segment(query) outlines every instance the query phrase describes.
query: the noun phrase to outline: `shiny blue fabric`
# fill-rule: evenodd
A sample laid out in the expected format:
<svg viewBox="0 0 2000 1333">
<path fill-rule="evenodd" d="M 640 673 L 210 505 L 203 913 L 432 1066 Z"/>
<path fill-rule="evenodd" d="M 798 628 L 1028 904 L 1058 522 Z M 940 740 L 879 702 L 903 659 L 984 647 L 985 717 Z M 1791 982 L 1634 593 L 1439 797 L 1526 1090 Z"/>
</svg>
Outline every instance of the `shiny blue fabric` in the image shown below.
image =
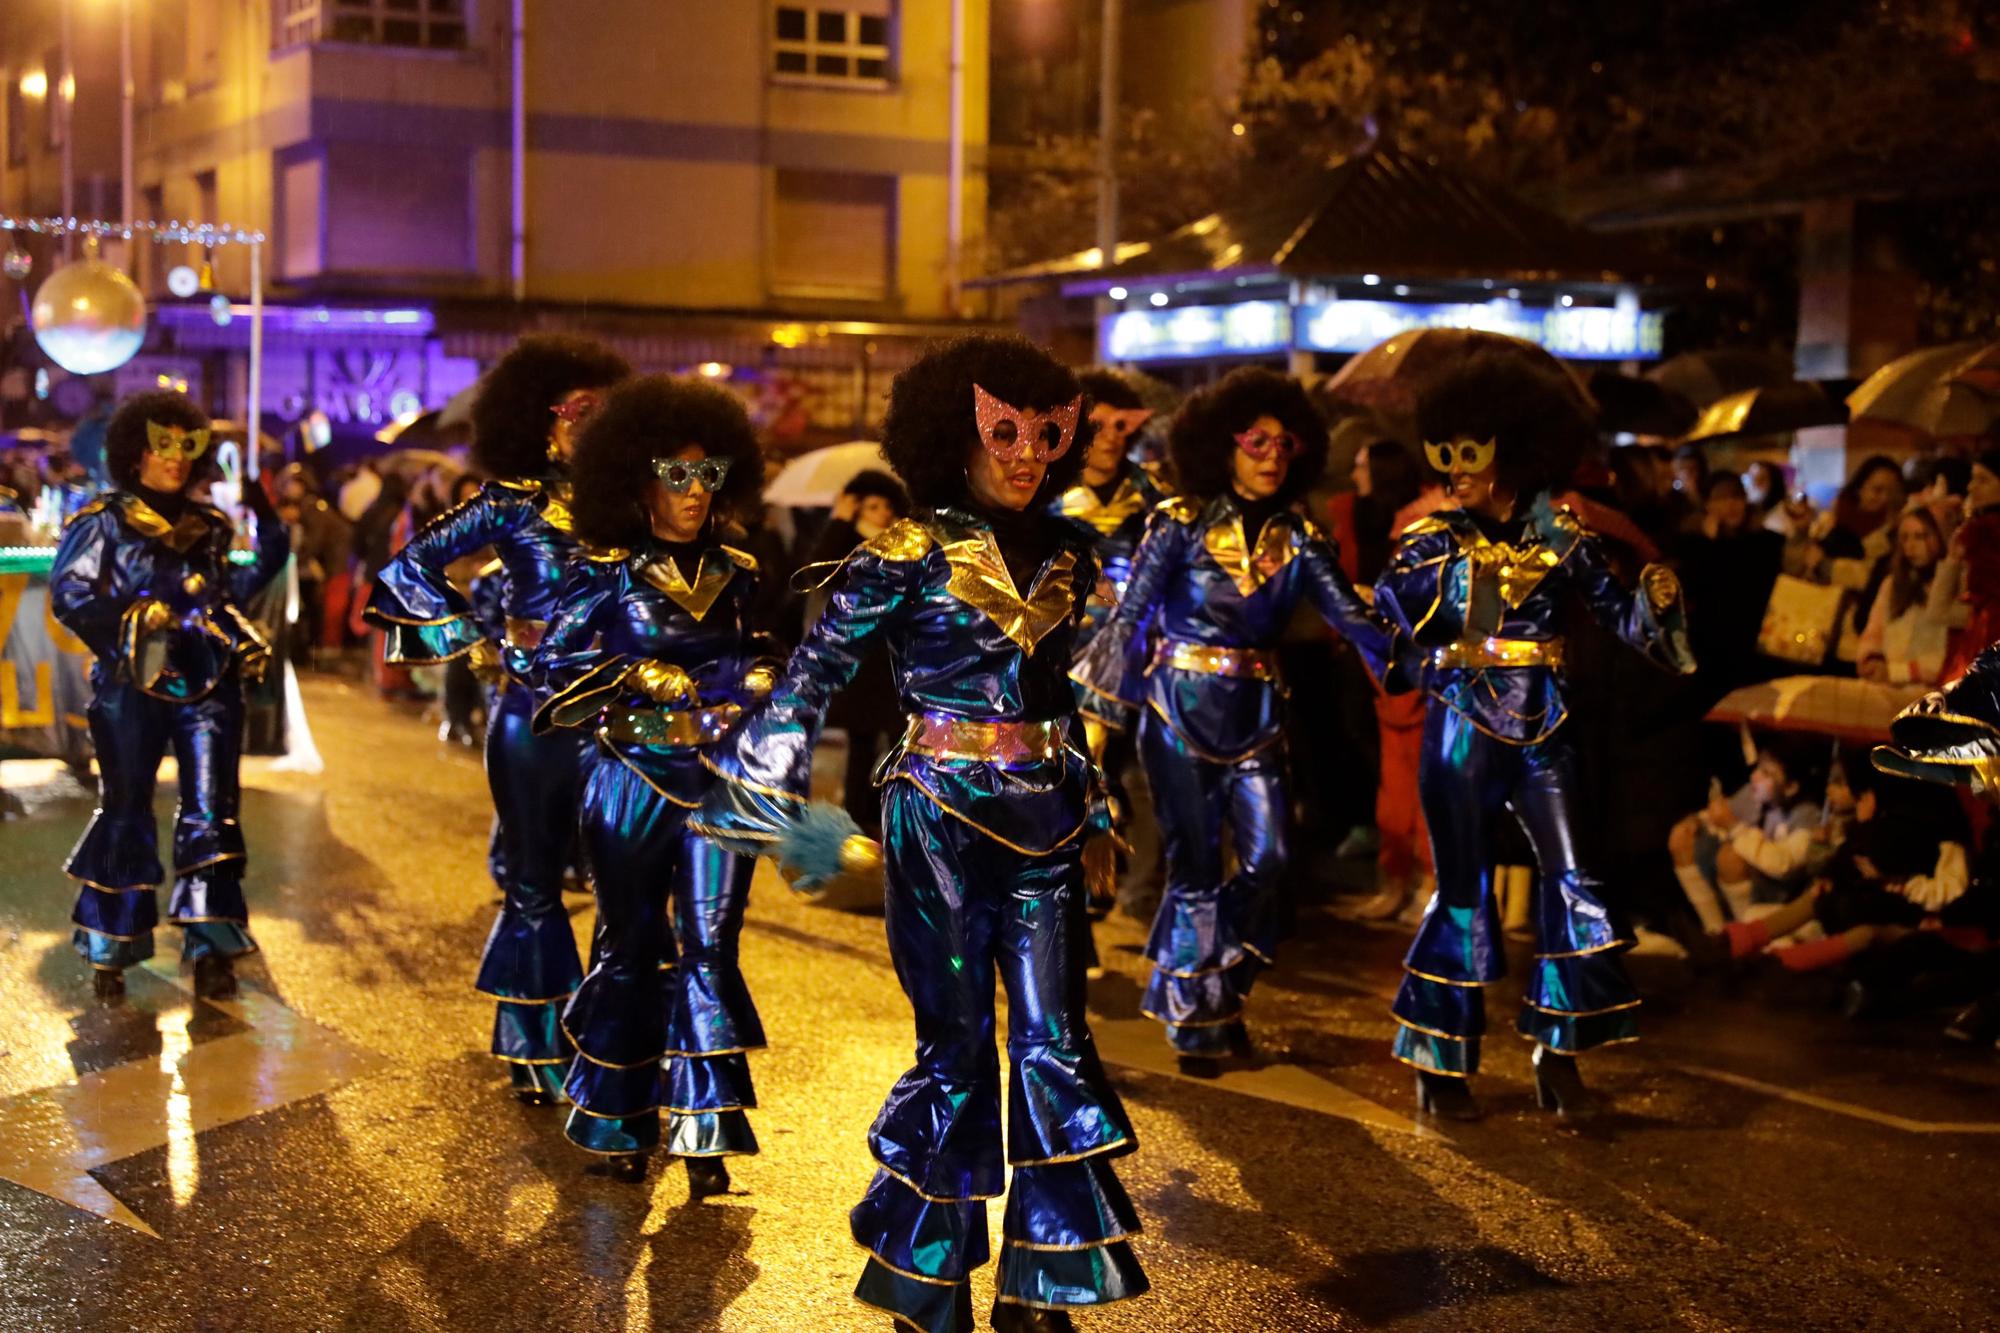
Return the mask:
<svg viewBox="0 0 2000 1333">
<path fill-rule="evenodd" d="M 51 578 L 51 608 L 57 619 L 91 648 L 93 698 L 86 711 L 100 774 L 99 805 L 65 866 L 81 886 L 73 914 L 75 947 L 84 960 L 101 970 L 121 970 L 152 956 L 159 914 L 154 891 L 163 876 L 152 809 L 158 765 L 170 746 L 177 760 L 180 794 L 173 844 L 173 884 L 167 920 L 183 929 L 182 957 L 238 956 L 255 950 L 241 885 L 245 848 L 239 817 L 243 703 L 237 661 L 259 644 L 237 608 L 276 575 L 290 551 L 283 524 L 260 524 L 252 565 L 229 562 L 234 533 L 222 511 L 191 503 L 170 533 L 158 535 L 165 522 L 135 497 L 113 493 L 76 514 L 62 536 Z M 141 637 L 127 611 L 147 597 L 166 601 L 176 617 L 168 626 Z"/>
<path fill-rule="evenodd" d="M 1484 1026 L 1483 987 L 1505 974 L 1504 948 L 1488 862 L 1491 829 L 1504 810 L 1512 810 L 1534 846 L 1538 865 L 1533 912 L 1540 943 L 1517 1029 L 1543 1045 L 1568 1054 L 1636 1037 L 1638 999 L 1616 954 L 1621 945 L 1604 902 L 1602 884 L 1582 861 L 1575 842 L 1579 776 L 1567 735 L 1559 730 L 1567 717 L 1560 673 L 1548 667 L 1438 668 L 1426 660 L 1432 650 L 1470 639 L 1551 640 L 1559 638 L 1567 601 L 1575 595 L 1600 623 L 1664 669 L 1693 670 L 1679 599 L 1663 608 L 1621 586 L 1576 515 L 1541 498 L 1502 553 L 1468 513 L 1447 510 L 1410 527 L 1377 584 L 1376 604 L 1398 630 L 1396 673 L 1420 685 L 1430 697 L 1419 763 L 1419 789 L 1433 850 L 1438 888 L 1406 958 L 1406 976 L 1392 1007 L 1399 1026 L 1393 1054 L 1419 1068 L 1458 1076 L 1477 1072 Z M 1507 594 L 1502 579 L 1525 567 L 1546 571 Z"/>
<path fill-rule="evenodd" d="M 580 832 L 599 908 L 590 970 L 563 1012 L 563 1026 L 578 1053 L 564 1087 L 574 1104 L 566 1130 L 573 1142 L 597 1152 L 645 1152 L 664 1144 L 678 1156 L 754 1153 L 758 1147 L 746 1113 L 756 1101 L 744 1052 L 764 1046 L 764 1031 L 740 971 L 737 947 L 755 861 L 729 853 L 689 832 L 687 818 L 709 780 L 697 747 L 621 743 L 596 733 L 602 712 L 657 707 L 622 682 L 626 670 L 642 659 L 680 665 L 696 683 L 701 707 L 750 702 L 743 679 L 756 660 L 748 655 L 745 619 L 754 587 L 754 567 L 740 554 L 711 546 L 699 561 L 723 586 L 700 616 L 646 576 L 665 555 L 648 548 L 621 559 L 580 561 L 564 587 L 557 615 L 531 662 L 540 705 L 534 724 L 547 735 L 586 736 Z"/>
<path fill-rule="evenodd" d="M 573 732 L 536 736 L 531 727 L 536 698 L 515 672 L 490 693 L 484 763 L 497 817 L 488 866 L 503 897 L 479 965 L 475 987 L 497 1000 L 491 1053 L 516 1067 L 516 1083 L 565 1067 L 574 1053 L 550 1010 L 575 992 L 583 973 L 561 893 L 575 826 L 586 737 Z M 560 503 L 560 484 L 552 481 L 494 482 L 423 527 L 377 576 L 365 615 L 385 633 L 385 659 L 393 663 L 441 662 L 462 655 L 482 638 L 504 643 L 508 617 L 542 622 L 551 617 L 562 579 L 579 552 Z M 475 584 L 476 602 L 451 587 L 446 572 L 452 564 L 491 546 L 502 567 Z"/>
<path fill-rule="evenodd" d="M 1533 911 L 1539 939 L 1535 968 L 1524 995 L 1518 1029 L 1555 1050 L 1572 1053 L 1635 1036 L 1638 999 L 1619 959 L 1621 944 L 1604 903 L 1602 884 L 1580 864 L 1573 824 L 1579 774 L 1567 733 L 1522 746 L 1485 735 L 1471 718 L 1450 708 L 1433 707 L 1426 714 L 1418 783 L 1433 849 L 1438 888 L 1406 958 L 1406 976 L 1391 1008 L 1400 1026 L 1393 1049 L 1398 1059 L 1437 1072 L 1467 1076 L 1478 1070 L 1484 1016 L 1482 988 L 1505 974 L 1504 947 L 1487 854 L 1494 825 L 1510 808 L 1531 841 L 1538 864 Z"/>
<path fill-rule="evenodd" d="M 878 1173 L 849 1218 L 855 1240 L 870 1252 L 855 1295 L 918 1328 L 953 1333 L 972 1328 L 968 1275 L 989 1258 L 984 1201 L 1002 1194 L 1010 1164 L 1020 1207 L 1008 1209 L 1005 1278 L 1049 1305 L 1091 1305 L 1142 1293 L 1147 1284 L 1125 1240 L 1138 1223 L 1108 1161 L 1136 1144 L 1090 1039 L 1083 997 L 1081 847 L 1093 776 L 1073 729 L 1071 745 L 1051 761 L 936 760 L 894 749 L 881 766 L 889 950 L 916 1019 L 916 1063 L 892 1088 L 869 1135 Z M 1027 601 L 1060 594 L 1068 611 L 1026 650 L 987 613 L 955 593 L 952 556 L 989 534 L 977 517 L 953 510 L 922 513 L 852 555 L 837 580 L 827 610 L 789 661 L 774 693 L 710 759 L 725 780 L 709 792 L 696 819 L 711 836 L 739 851 L 766 849 L 803 807 L 822 711 L 878 637 L 887 643 L 902 708 L 986 721 L 1073 718 L 1075 702 L 1066 678 L 1075 629 L 1094 574 L 1082 537 L 1071 532 L 1028 586 Z M 996 976 L 1009 995 L 1007 1136 L 1003 1146 L 994 1002 Z M 1075 1252 L 1027 1251 L 1027 1242 L 1079 1246 Z"/>
<path fill-rule="evenodd" d="M 1134 706 L 1143 703 L 1139 745 L 1164 842 L 1168 884 L 1146 948 L 1154 969 L 1141 1009 L 1166 1025 L 1169 1042 L 1184 1055 L 1221 1055 L 1240 1030 L 1244 1002 L 1257 970 L 1272 960 L 1287 916 L 1283 899 L 1289 839 L 1283 744 L 1284 690 L 1274 682 L 1151 665 L 1151 635 L 1203 646 L 1275 650 L 1299 600 L 1305 599 L 1381 673 L 1392 635 L 1347 581 L 1332 545 L 1307 519 L 1286 511 L 1269 518 L 1263 533 L 1246 534 L 1236 499 L 1226 495 L 1202 505 L 1188 499 L 1160 506 L 1150 523 L 1124 598 L 1106 629 L 1079 654 L 1074 677 L 1090 693 L 1087 708 L 1114 723 L 1128 723 Z M 1246 594 L 1216 552 L 1228 535 L 1242 551 L 1261 552 L 1258 585 Z M 1223 880 L 1224 829 L 1232 836 L 1239 870 Z"/>
<path fill-rule="evenodd" d="M 1132 573 L 1134 557 L 1152 512 L 1169 494 L 1155 471 L 1128 461 L 1123 467 L 1110 500 L 1101 505 L 1089 486 L 1080 481 L 1051 506 L 1051 512 L 1077 524 L 1085 533 L 1097 562 L 1098 576 L 1085 605 L 1084 617 L 1077 631 L 1077 648 L 1084 646 L 1107 621 L 1124 593 Z"/>
</svg>

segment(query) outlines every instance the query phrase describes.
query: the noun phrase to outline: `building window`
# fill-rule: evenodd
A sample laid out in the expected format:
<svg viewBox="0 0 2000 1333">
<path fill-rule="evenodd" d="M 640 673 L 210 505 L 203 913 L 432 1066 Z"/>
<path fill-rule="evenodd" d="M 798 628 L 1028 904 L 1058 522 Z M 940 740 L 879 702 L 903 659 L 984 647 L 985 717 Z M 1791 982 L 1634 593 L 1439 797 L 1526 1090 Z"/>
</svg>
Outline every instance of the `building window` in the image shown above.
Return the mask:
<svg viewBox="0 0 2000 1333">
<path fill-rule="evenodd" d="M 774 13 L 773 74 L 783 80 L 844 86 L 885 87 L 891 81 L 893 65 L 893 6 L 891 0 L 844 0 L 837 5 L 777 3 Z"/>
<path fill-rule="evenodd" d="M 778 294 L 838 300 L 885 301 L 893 295 L 896 177 L 780 168 L 776 173 L 772 270 L 773 285 Z"/>
<path fill-rule="evenodd" d="M 273 46 L 280 49 L 321 42 L 334 42 L 450 50 L 462 49 L 466 44 L 469 0 L 273 0 Z"/>
</svg>

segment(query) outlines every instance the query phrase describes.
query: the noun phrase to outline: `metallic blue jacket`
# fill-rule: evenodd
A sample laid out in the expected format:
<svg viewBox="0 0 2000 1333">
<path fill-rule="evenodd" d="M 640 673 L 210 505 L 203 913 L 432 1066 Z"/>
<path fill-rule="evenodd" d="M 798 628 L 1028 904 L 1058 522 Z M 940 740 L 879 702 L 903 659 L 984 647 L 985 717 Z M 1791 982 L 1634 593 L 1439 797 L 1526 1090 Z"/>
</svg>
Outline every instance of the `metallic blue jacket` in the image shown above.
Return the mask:
<svg viewBox="0 0 2000 1333">
<path fill-rule="evenodd" d="M 93 682 L 101 688 L 112 681 L 123 681 L 154 697 L 176 702 L 202 698 L 213 690 L 237 659 L 268 654 L 263 638 L 239 608 L 277 575 L 291 551 L 288 530 L 276 518 L 257 524 L 256 547 L 250 562 L 238 564 L 230 558 L 235 535 L 229 516 L 212 506 L 190 502 L 172 524 L 135 494 L 118 491 L 100 497 L 74 515 L 64 530 L 51 575 L 51 605 L 56 619 L 85 643 L 94 655 Z M 142 627 L 143 607 L 150 600 L 164 603 L 173 618 L 150 632 Z"/>
<path fill-rule="evenodd" d="M 717 741 L 745 707 L 770 690 L 776 663 L 756 656 L 747 619 L 757 580 L 757 562 L 746 553 L 718 543 L 705 547 L 689 570 L 651 543 L 635 551 L 592 552 L 577 562 L 551 606 L 556 615 L 535 652 L 527 673 L 539 699 L 533 726 L 540 733 L 559 726 L 594 729 L 601 750 L 645 775 L 662 794 L 682 805 L 692 805 L 708 781 L 692 758 L 700 746 Z M 627 676 L 645 661 L 680 667 L 693 687 L 693 698 L 662 704 L 641 693 Z"/>
<path fill-rule="evenodd" d="M 971 512 L 946 508 L 902 519 L 852 553 L 839 573 L 827 608 L 794 653 L 770 698 L 709 761 L 727 781 L 713 790 L 699 817 L 705 831 L 735 850 L 757 851 L 776 839 L 808 792 L 812 751 L 828 701 L 855 673 L 873 640 L 887 642 L 897 697 L 913 723 L 1046 722 L 1056 743 L 1037 756 L 973 747 L 953 757 L 915 751 L 907 739 L 891 747 L 878 770 L 878 782 L 908 781 L 944 810 L 1005 844 L 1038 856 L 1068 843 L 1085 831 L 1094 774 L 1082 743 L 1066 671 L 1084 604 L 1095 579 L 1095 563 L 1083 532 L 1065 524 L 1055 547 L 1025 591 L 1015 587 L 990 526 Z"/>
<path fill-rule="evenodd" d="M 471 604 L 447 581 L 446 570 L 454 562 L 492 546 L 504 569 L 505 618 L 541 629 L 553 618 L 569 567 L 577 560 L 580 547 L 572 533 L 567 484 L 553 479 L 491 481 L 476 495 L 445 512 L 418 532 L 377 576 L 365 618 L 387 631 L 385 658 L 393 663 L 418 664 L 446 661 L 470 650 L 483 635 Z M 516 649 L 508 665 L 517 674 L 526 668 L 526 652 Z"/>
<path fill-rule="evenodd" d="M 1063 493 L 1052 506 L 1052 512 L 1084 526 L 1090 533 L 1100 573 L 1086 606 L 1086 617 L 1078 645 L 1088 642 L 1108 619 L 1130 580 L 1133 559 L 1152 511 L 1171 495 L 1155 468 L 1127 462 L 1109 499 L 1101 499 L 1096 489 L 1080 481 Z"/>
<path fill-rule="evenodd" d="M 1376 586 L 1376 606 L 1398 629 L 1396 671 L 1497 740 L 1528 745 L 1552 735 L 1568 717 L 1561 681 L 1563 615 L 1568 594 L 1579 595 L 1599 623 L 1664 668 L 1685 674 L 1695 670 L 1677 580 L 1662 566 L 1647 566 L 1638 593 L 1625 588 L 1611 571 L 1597 542 L 1570 508 L 1551 506 L 1545 497 L 1526 521 L 1491 536 L 1465 511 L 1444 510 L 1408 527 Z"/>
<path fill-rule="evenodd" d="M 1089 691 L 1088 709 L 1113 725 L 1127 725 L 1133 708 L 1149 707 L 1197 753 L 1216 762 L 1235 763 L 1273 743 L 1281 735 L 1283 687 L 1275 671 L 1275 650 L 1300 598 L 1307 599 L 1330 625 L 1350 639 L 1378 678 L 1390 648 L 1391 629 L 1361 599 L 1341 570 L 1332 544 L 1309 519 L 1288 510 L 1271 515 L 1252 543 L 1234 497 L 1225 494 L 1206 502 L 1183 496 L 1155 508 L 1122 600 L 1108 625 L 1079 656 L 1073 677 Z"/>
</svg>

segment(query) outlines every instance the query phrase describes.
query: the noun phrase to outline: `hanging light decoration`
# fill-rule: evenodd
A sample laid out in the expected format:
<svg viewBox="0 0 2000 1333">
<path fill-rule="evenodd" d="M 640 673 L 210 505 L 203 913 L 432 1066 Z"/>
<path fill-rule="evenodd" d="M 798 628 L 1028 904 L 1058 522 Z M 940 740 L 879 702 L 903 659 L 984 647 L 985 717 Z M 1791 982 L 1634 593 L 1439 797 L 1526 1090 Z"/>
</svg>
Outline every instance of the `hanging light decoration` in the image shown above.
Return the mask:
<svg viewBox="0 0 2000 1333">
<path fill-rule="evenodd" d="M 114 370 L 131 360 L 144 343 L 147 305 L 138 287 L 122 271 L 97 257 L 96 237 L 91 236 L 84 258 L 57 269 L 43 281 L 32 302 L 31 313 L 36 343 L 56 364 L 75 375 L 96 375 Z"/>
<path fill-rule="evenodd" d="M 8 278 L 17 282 L 25 280 L 31 273 L 33 268 L 33 257 L 27 250 L 9 248 L 0 260 L 0 272 Z"/>
</svg>

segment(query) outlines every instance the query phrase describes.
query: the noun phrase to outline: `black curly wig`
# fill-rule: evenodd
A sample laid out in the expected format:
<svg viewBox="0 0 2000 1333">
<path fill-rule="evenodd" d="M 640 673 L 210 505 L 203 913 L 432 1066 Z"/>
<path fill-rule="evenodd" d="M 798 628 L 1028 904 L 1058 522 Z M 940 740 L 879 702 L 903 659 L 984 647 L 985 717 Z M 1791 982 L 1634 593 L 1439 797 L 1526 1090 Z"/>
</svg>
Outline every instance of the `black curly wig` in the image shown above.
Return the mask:
<svg viewBox="0 0 2000 1333">
<path fill-rule="evenodd" d="M 128 488 L 137 484 L 141 460 L 148 443 L 147 422 L 191 430 L 211 429 L 211 418 L 184 394 L 163 389 L 136 394 L 120 404 L 107 426 L 104 444 L 105 467 L 114 486 Z M 202 464 L 212 459 L 214 444 L 209 451 L 190 468 L 186 485 L 191 485 L 204 474 Z"/>
<path fill-rule="evenodd" d="M 632 369 L 624 359 L 594 340 L 567 335 L 537 334 L 522 338 L 483 377 L 472 406 L 473 461 L 486 474 L 502 478 L 542 476 L 552 470 L 547 454 L 553 408 L 573 390 L 607 388 L 629 377 Z"/>
<path fill-rule="evenodd" d="M 628 380 L 612 390 L 601 409 L 584 425 L 571 465 L 573 519 L 577 536 L 590 546 L 631 548 L 642 545 L 652 532 L 644 500 L 656 478 L 651 462 L 699 444 L 708 457 L 729 459 L 732 466 L 711 510 L 711 524 L 753 512 L 762 494 L 762 453 L 745 408 L 730 391 L 703 381 L 653 375 Z"/>
<path fill-rule="evenodd" d="M 873 496 L 886 500 L 899 517 L 907 516 L 910 508 L 910 499 L 907 491 L 900 481 L 888 472 L 877 469 L 864 469 L 848 481 L 841 492 L 864 500 Z"/>
<path fill-rule="evenodd" d="M 1292 460 L 1276 500 L 1288 505 L 1312 489 L 1324 470 L 1328 449 L 1328 428 L 1304 387 L 1294 378 L 1260 367 L 1243 367 L 1191 395 L 1181 406 L 1169 428 L 1168 448 L 1177 481 L 1185 494 L 1207 500 L 1232 489 L 1235 435 L 1248 429 L 1258 417 L 1269 415 L 1299 439 L 1302 449 Z"/>
<path fill-rule="evenodd" d="M 933 344 L 893 381 L 883 434 L 883 452 L 918 506 L 933 507 L 967 503 L 966 472 L 973 450 L 981 447 L 974 415 L 974 385 L 1017 409 L 1044 410 L 1065 405 L 1084 392 L 1075 375 L 1041 348 L 1020 337 L 1008 335 L 973 335 Z M 1081 416 L 1071 450 L 1050 464 L 1040 493 L 1045 497 L 1061 494 L 1081 474 L 1092 431 L 1087 416 Z"/>
<path fill-rule="evenodd" d="M 1418 425 L 1425 442 L 1444 442 L 1462 439 L 1497 440 L 1496 470 L 1499 483 L 1513 491 L 1518 501 L 1525 503 L 1541 492 L 1566 488 L 1595 443 L 1594 425 L 1575 386 L 1564 382 L 1563 372 L 1537 367 L 1510 353 L 1485 351 L 1470 356 L 1424 389 L 1417 408 Z"/>
<path fill-rule="evenodd" d="M 1118 371 L 1102 367 L 1093 367 L 1080 373 L 1078 378 L 1089 400 L 1089 405 L 1101 404 L 1118 411 L 1135 410 L 1145 407 L 1145 403 L 1131 382 Z"/>
</svg>

